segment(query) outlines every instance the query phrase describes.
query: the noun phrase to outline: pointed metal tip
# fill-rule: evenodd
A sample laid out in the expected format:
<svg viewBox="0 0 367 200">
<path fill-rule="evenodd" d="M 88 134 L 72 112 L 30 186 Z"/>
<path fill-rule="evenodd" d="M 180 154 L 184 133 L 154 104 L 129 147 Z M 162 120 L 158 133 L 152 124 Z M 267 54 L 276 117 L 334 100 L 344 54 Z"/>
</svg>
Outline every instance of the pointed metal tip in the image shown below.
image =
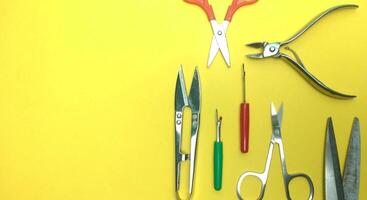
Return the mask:
<svg viewBox="0 0 367 200">
<path fill-rule="evenodd" d="M 353 121 L 352 128 L 352 133 L 355 133 L 360 134 L 360 125 L 359 118 L 357 117 L 355 117 Z"/>
<path fill-rule="evenodd" d="M 271 104 L 271 112 L 272 116 L 275 116 L 277 113 L 276 109 L 273 102 Z"/>
<path fill-rule="evenodd" d="M 353 121 L 353 124 L 358 124 L 359 126 L 359 118 L 357 117 L 355 117 Z"/>
<path fill-rule="evenodd" d="M 179 69 L 179 73 L 182 74 L 183 74 L 183 66 L 184 65 L 180 64 Z"/>
<path fill-rule="evenodd" d="M 330 117 L 328 117 L 327 122 L 327 131 L 326 129 L 327 138 L 331 138 L 329 136 L 330 134 L 334 135 L 333 124 L 332 118 Z"/>
<path fill-rule="evenodd" d="M 245 55 L 249 58 L 258 59 L 264 58 L 263 54 L 259 53 L 260 54 L 251 54 Z"/>
<path fill-rule="evenodd" d="M 278 112 L 278 114 L 282 114 L 283 110 L 283 101 L 279 107 Z"/>
<path fill-rule="evenodd" d="M 260 48 L 264 47 L 265 42 L 254 42 L 246 44 L 246 46 L 252 47 L 255 48 Z"/>
<path fill-rule="evenodd" d="M 231 64 L 229 60 L 225 59 L 226 64 L 229 69 L 231 66 Z"/>
<path fill-rule="evenodd" d="M 207 68 L 210 68 L 212 64 L 213 60 L 211 60 L 209 59 L 207 63 Z"/>
<path fill-rule="evenodd" d="M 184 78 L 183 67 L 184 66 L 180 65 L 178 75 L 178 79 L 180 79 L 180 83 L 181 85 L 183 80 L 184 82 Z"/>
<path fill-rule="evenodd" d="M 210 56 L 207 63 L 207 66 L 209 69 L 212 64 L 214 60 L 214 58 L 210 58 Z"/>
<path fill-rule="evenodd" d="M 199 73 L 198 66 L 195 67 L 194 76 L 197 78 L 199 78 Z"/>
<path fill-rule="evenodd" d="M 330 149 L 331 147 L 329 146 L 333 144 L 336 143 L 335 140 L 335 136 L 334 131 L 332 118 L 330 117 L 327 118 L 326 136 L 326 142 L 325 147 L 326 149 Z M 336 150 L 337 151 L 335 148 L 334 151 Z"/>
<path fill-rule="evenodd" d="M 177 79 L 177 82 L 181 82 L 179 83 L 182 84 L 183 76 L 184 78 L 183 72 L 183 68 L 182 63 L 179 67 Z"/>
</svg>

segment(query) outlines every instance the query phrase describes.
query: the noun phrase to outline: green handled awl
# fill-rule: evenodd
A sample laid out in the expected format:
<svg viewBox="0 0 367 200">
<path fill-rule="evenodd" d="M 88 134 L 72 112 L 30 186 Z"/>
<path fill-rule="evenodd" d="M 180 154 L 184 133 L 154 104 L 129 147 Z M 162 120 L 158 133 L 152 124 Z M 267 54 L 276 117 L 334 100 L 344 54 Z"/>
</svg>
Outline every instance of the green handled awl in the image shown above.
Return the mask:
<svg viewBox="0 0 367 200">
<path fill-rule="evenodd" d="M 216 140 L 214 143 L 214 187 L 217 191 L 221 190 L 222 186 L 222 177 L 223 159 L 223 144 L 220 137 L 221 137 L 221 127 L 222 117 L 219 117 L 218 119 L 218 112 L 216 109 Z"/>
</svg>

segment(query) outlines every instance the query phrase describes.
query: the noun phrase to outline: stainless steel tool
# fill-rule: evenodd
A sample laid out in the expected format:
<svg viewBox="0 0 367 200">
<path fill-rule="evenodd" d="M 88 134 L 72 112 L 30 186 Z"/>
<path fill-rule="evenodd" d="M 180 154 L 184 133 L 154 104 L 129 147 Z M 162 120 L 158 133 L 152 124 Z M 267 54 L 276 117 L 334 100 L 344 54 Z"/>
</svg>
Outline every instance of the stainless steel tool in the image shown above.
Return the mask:
<svg viewBox="0 0 367 200">
<path fill-rule="evenodd" d="M 321 92 L 329 96 L 336 98 L 346 99 L 356 97 L 355 95 L 350 95 L 339 92 L 334 90 L 327 86 L 319 80 L 307 70 L 305 66 L 297 54 L 289 47 L 286 46 L 295 40 L 299 37 L 326 15 L 336 10 L 344 8 L 358 8 L 358 5 L 350 4 L 342 5 L 333 7 L 323 12 L 315 18 L 308 24 L 302 29 L 286 41 L 280 42 L 255 42 L 247 44 L 249 46 L 255 48 L 259 48 L 263 49 L 263 52 L 258 54 L 251 54 L 247 55 L 249 58 L 260 59 L 271 57 L 277 58 L 281 58 L 288 62 L 313 86 Z M 293 54 L 295 58 L 294 58 L 280 51 L 283 46 Z"/>
<path fill-rule="evenodd" d="M 237 195 L 238 199 L 242 200 L 244 199 L 241 195 L 240 191 L 242 183 L 246 177 L 254 177 L 260 180 L 261 184 L 261 190 L 258 199 L 259 200 L 263 199 L 265 191 L 267 181 L 274 148 L 274 147 L 278 143 L 281 162 L 282 172 L 284 184 L 286 195 L 288 200 L 292 200 L 291 199 L 289 191 L 289 186 L 291 181 L 296 178 L 304 178 L 308 183 L 310 191 L 308 198 L 308 200 L 312 200 L 314 195 L 314 187 L 311 178 L 307 174 L 301 173 L 293 174 L 289 174 L 287 170 L 284 152 L 284 148 L 281 135 L 281 128 L 282 120 L 283 106 L 282 104 L 277 112 L 273 104 L 271 104 L 271 111 L 272 133 L 272 137 L 271 137 L 269 149 L 267 157 L 264 171 L 260 173 L 254 172 L 246 172 L 241 175 L 238 180 L 237 185 Z"/>
<path fill-rule="evenodd" d="M 181 199 L 179 194 L 180 184 L 180 166 L 181 162 L 186 161 L 190 161 L 189 188 L 189 197 L 190 199 L 193 191 L 195 166 L 196 153 L 198 136 L 200 120 L 200 107 L 201 103 L 200 96 L 201 98 L 199 76 L 198 70 L 196 67 L 194 74 L 189 95 L 187 97 L 186 87 L 182 67 L 181 65 L 178 75 L 176 84 L 175 99 L 175 153 L 176 157 L 175 159 L 176 191 L 176 195 L 177 199 Z M 190 154 L 182 153 L 181 148 L 182 141 L 183 119 L 183 111 L 185 107 L 190 108 L 192 116 L 191 127 Z"/>
<path fill-rule="evenodd" d="M 360 173 L 360 129 L 358 117 L 354 119 L 349 142 L 346 161 L 345 162 L 343 178 L 341 174 L 340 165 L 335 136 L 333 126 L 332 119 L 328 117 L 326 132 L 324 172 L 325 196 L 326 200 L 359 200 Z"/>
</svg>

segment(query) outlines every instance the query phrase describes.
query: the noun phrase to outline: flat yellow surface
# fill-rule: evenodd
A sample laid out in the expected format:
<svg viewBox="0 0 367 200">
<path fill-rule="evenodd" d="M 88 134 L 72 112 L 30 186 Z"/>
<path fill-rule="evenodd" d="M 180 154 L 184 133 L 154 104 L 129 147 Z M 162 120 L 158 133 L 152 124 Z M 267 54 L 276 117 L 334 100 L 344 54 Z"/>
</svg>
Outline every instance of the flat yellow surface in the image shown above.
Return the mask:
<svg viewBox="0 0 367 200">
<path fill-rule="evenodd" d="M 238 177 L 244 171 L 263 171 L 271 133 L 270 118 L 270 103 L 274 102 L 278 106 L 284 101 L 284 111 L 282 131 L 288 172 L 304 172 L 311 176 L 315 187 L 315 200 L 323 199 L 323 156 L 326 119 L 329 115 L 333 117 L 341 164 L 343 168 L 353 116 L 360 116 L 362 145 L 361 186 L 360 199 L 367 199 L 366 143 L 367 112 L 366 65 L 367 1 L 354 0 L 361 8 L 341 10 L 328 16 L 291 45 L 299 54 L 310 71 L 329 86 L 337 90 L 358 95 L 354 100 L 337 100 L 321 94 L 307 83 L 292 67 L 278 59 L 250 60 L 243 56 L 249 53 L 258 53 L 256 49 L 245 47 L 246 43 L 257 41 L 281 41 L 288 38 L 321 12 L 330 7 L 351 1 L 316 0 L 302 1 L 282 0 L 274 1 L 260 0 L 257 4 L 240 9 L 235 15 L 227 33 L 232 65 L 228 70 L 223 59 L 219 54 L 209 70 L 206 65 L 212 34 L 210 26 L 203 12 L 197 7 L 187 4 L 180 0 L 148 1 L 106 0 L 102 1 L 72 0 L 55 1 L 49 0 L 2 0 L 0 4 L 0 200 L 78 200 L 175 199 L 174 170 L 174 98 L 175 84 L 179 65 L 183 64 L 188 89 L 195 66 L 199 66 L 202 96 L 201 120 L 198 144 L 195 183 L 193 200 L 236 199 L 235 188 Z M 247 65 L 247 99 L 251 104 L 251 129 L 250 152 L 242 155 L 239 150 L 239 105 L 242 101 L 242 62 Z M 224 158 L 223 189 L 218 193 L 213 190 L 213 143 L 215 139 L 215 111 L 217 107 L 223 118 L 222 137 L 224 144 Z M 272 163 L 267 187 L 264 199 L 285 199 L 278 152 L 276 147 Z M 306 199 L 308 188 L 304 180 L 297 180 L 290 185 L 293 199 Z M 254 179 L 245 183 L 242 193 L 249 199 L 257 199 L 259 185 Z M 231 1 L 211 0 L 217 19 L 222 19 Z M 189 132 L 189 115 L 185 112 L 185 135 Z"/>
</svg>

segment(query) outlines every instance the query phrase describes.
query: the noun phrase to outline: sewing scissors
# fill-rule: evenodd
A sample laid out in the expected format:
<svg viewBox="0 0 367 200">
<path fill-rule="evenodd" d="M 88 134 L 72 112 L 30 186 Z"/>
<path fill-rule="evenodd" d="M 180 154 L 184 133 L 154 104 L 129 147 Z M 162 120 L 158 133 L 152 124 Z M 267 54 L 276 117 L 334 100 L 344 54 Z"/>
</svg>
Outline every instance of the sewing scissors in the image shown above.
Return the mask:
<svg viewBox="0 0 367 200">
<path fill-rule="evenodd" d="M 190 161 L 189 174 L 189 200 L 191 197 L 193 189 L 194 175 L 195 165 L 196 151 L 198 135 L 200 120 L 200 99 L 201 95 L 198 69 L 196 67 L 194 74 L 189 95 L 187 96 L 185 83 L 183 71 L 181 66 L 179 70 L 177 79 L 176 83 L 175 98 L 175 166 L 176 188 L 176 195 L 177 199 L 181 199 L 179 195 L 180 183 L 180 163 L 184 161 Z M 183 111 L 185 107 L 190 108 L 192 116 L 191 127 L 190 154 L 185 154 L 181 152 L 182 137 L 183 123 Z"/>
<path fill-rule="evenodd" d="M 286 41 L 280 42 L 253 42 L 246 45 L 255 48 L 262 48 L 263 53 L 255 54 L 251 54 L 247 55 L 249 58 L 260 59 L 271 57 L 277 58 L 281 58 L 290 63 L 306 80 L 310 82 L 312 86 L 313 86 L 321 92 L 329 96 L 336 98 L 341 98 L 343 99 L 357 97 L 354 95 L 350 95 L 341 93 L 332 89 L 324 84 L 308 71 L 303 63 L 297 53 L 287 46 L 289 44 L 295 40 L 299 37 L 309 29 L 322 18 L 326 15 L 336 10 L 344 8 L 358 8 L 358 5 L 348 4 L 344 5 L 341 5 L 330 8 L 320 14 L 302 29 Z M 294 55 L 295 59 L 288 55 L 280 51 L 283 46 Z"/>
<path fill-rule="evenodd" d="M 214 12 L 212 6 L 208 2 L 208 0 L 183 0 L 188 3 L 196 5 L 202 8 L 202 9 L 206 14 L 211 25 L 213 33 L 213 36 L 210 49 L 208 61 L 208 66 L 209 68 L 220 49 L 220 51 L 228 67 L 230 67 L 230 58 L 227 41 L 226 34 L 228 26 L 231 21 L 234 14 L 240 7 L 253 4 L 257 2 L 257 0 L 233 0 L 231 5 L 228 8 L 223 23 L 218 23 L 215 17 Z"/>
<path fill-rule="evenodd" d="M 328 117 L 326 132 L 324 172 L 325 182 L 325 200 L 359 200 L 360 166 L 360 129 L 359 122 L 358 118 L 354 118 L 348 148 L 347 155 L 344 168 L 344 173 L 342 178 L 339 159 L 335 136 L 333 126 L 332 119 Z"/>
<path fill-rule="evenodd" d="M 283 108 L 283 103 L 277 112 L 273 104 L 271 104 L 271 112 L 272 132 L 272 136 L 266 162 L 264 171 L 260 173 L 254 172 L 246 172 L 241 175 L 237 183 L 237 195 L 238 199 L 243 200 L 243 199 L 240 193 L 241 185 L 245 178 L 251 176 L 256 178 L 260 180 L 261 184 L 261 188 L 260 195 L 257 200 L 261 200 L 263 198 L 265 190 L 269 172 L 271 162 L 273 153 L 274 145 L 278 144 L 281 162 L 282 171 L 285 188 L 286 195 L 288 200 L 291 200 L 289 189 L 289 185 L 292 180 L 296 178 L 302 178 L 306 179 L 309 185 L 310 192 L 308 199 L 312 200 L 314 195 L 314 188 L 311 179 L 308 175 L 302 173 L 292 174 L 288 174 L 286 166 L 283 144 L 281 134 L 281 128 Z"/>
</svg>

